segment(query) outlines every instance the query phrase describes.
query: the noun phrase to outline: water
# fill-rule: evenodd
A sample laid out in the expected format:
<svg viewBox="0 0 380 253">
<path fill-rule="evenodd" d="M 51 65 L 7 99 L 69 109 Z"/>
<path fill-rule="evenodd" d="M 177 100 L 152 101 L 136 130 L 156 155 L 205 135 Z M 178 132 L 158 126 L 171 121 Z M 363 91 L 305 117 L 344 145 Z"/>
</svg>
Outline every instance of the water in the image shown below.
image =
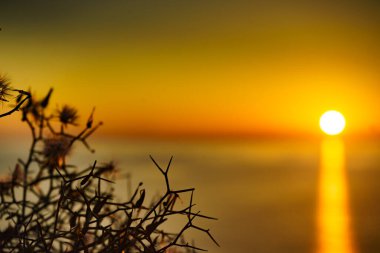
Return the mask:
<svg viewBox="0 0 380 253">
<path fill-rule="evenodd" d="M 358 250 L 353 236 L 352 221 L 352 216 L 350 208 L 350 200 L 348 195 L 347 182 L 347 173 L 345 161 L 345 146 L 343 140 L 335 139 L 327 139 L 322 142 L 321 149 L 321 160 L 319 173 L 317 221 L 317 234 L 318 238 L 317 253 L 333 253 L 337 252 L 346 253 L 354 253 Z"/>
<path fill-rule="evenodd" d="M 321 230 L 321 188 L 321 173 L 332 158 L 325 158 L 329 155 L 336 157 L 336 153 L 326 153 L 320 141 L 275 140 L 269 141 L 150 141 L 119 139 L 93 139 L 92 146 L 98 151 L 93 155 L 79 145 L 76 146 L 71 162 L 85 166 L 91 164 L 93 160 L 104 161 L 115 160 L 120 168 L 120 175 L 117 186 L 119 199 L 125 197 L 128 190 L 124 176 L 127 172 L 131 174 L 134 187 L 142 180 L 152 196 L 165 190 L 165 182 L 150 160 L 149 155 L 155 157 L 159 163 L 165 165 L 171 156 L 174 156 L 170 177 L 174 188 L 196 187 L 195 198 L 196 208 L 206 214 L 219 218 L 219 221 L 210 221 L 200 224 L 208 227 L 221 245 L 221 249 L 217 247 L 202 233 L 191 233 L 188 237 L 195 237 L 198 246 L 207 248 L 212 253 L 242 252 L 279 253 L 314 253 L 321 248 L 321 234 L 326 234 L 326 230 Z M 380 193 L 379 189 L 380 169 L 380 146 L 373 142 L 346 142 L 342 144 L 344 151 L 340 156 L 344 176 L 338 176 L 338 184 L 344 183 L 343 190 L 347 201 L 343 202 L 341 212 L 349 217 L 349 221 L 344 225 L 339 225 L 338 219 L 331 218 L 326 227 L 338 227 L 339 233 L 331 235 L 329 240 L 335 242 L 346 240 L 350 242 L 347 250 L 343 247 L 339 253 L 374 253 L 380 252 Z M 0 145 L 8 149 L 2 149 L 0 156 L 0 164 L 3 172 L 7 171 L 20 155 L 25 155 L 27 148 L 25 141 L 10 145 L 9 141 L 2 139 Z M 327 250 L 317 252 L 327 253 Z"/>
</svg>

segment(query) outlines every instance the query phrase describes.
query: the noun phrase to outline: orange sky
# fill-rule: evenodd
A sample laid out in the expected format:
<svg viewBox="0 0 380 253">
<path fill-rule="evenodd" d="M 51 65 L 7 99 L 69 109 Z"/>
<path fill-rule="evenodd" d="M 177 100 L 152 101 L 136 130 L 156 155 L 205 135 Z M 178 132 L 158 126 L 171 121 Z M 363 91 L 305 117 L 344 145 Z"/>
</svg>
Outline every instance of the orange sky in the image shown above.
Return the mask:
<svg viewBox="0 0 380 253">
<path fill-rule="evenodd" d="M 374 1 L 346 1 L 340 4 L 329 1 L 236 1 L 182 1 L 146 1 L 54 1 L 21 2 L 2 1 L 0 20 L 0 72 L 7 75 L 16 87 L 31 88 L 41 97 L 51 87 L 55 88 L 52 107 L 64 103 L 77 106 L 85 120 L 94 105 L 97 109 L 97 117 L 106 123 L 100 134 L 143 135 L 147 136 L 158 135 L 215 135 L 232 136 L 266 134 L 284 135 L 304 133 L 309 134 L 319 133 L 318 122 L 320 114 L 329 109 L 340 110 L 347 118 L 347 133 L 375 134 L 380 132 L 379 102 L 380 98 L 379 71 L 379 4 Z M 16 120 L 11 119 L 0 122 L 0 133 L 18 133 L 26 130 L 15 125 Z"/>
</svg>

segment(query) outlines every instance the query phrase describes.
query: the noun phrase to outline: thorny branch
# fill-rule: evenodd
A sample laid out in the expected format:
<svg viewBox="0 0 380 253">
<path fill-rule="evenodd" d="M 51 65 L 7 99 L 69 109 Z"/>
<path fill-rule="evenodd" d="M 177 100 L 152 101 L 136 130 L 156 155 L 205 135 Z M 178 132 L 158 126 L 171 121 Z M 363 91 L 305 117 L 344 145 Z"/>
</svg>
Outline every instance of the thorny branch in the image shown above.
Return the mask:
<svg viewBox="0 0 380 253">
<path fill-rule="evenodd" d="M 185 232 L 190 229 L 198 230 L 207 234 L 215 244 L 219 245 L 208 230 L 194 224 L 194 219 L 215 219 L 194 211 L 193 196 L 194 188 L 174 190 L 170 185 L 169 172 L 173 157 L 170 158 L 165 170 L 158 164 L 152 156 L 150 158 L 164 177 L 166 188 L 165 194 L 147 204 L 145 191 L 140 183 L 128 201 L 122 202 L 115 200 L 115 194 L 112 188 L 104 188 L 101 184 L 112 184 L 116 170 L 113 162 L 99 164 L 95 161 L 92 166 L 81 170 L 66 161 L 75 143 L 81 143 L 92 152 L 87 140 L 98 128 L 102 123 L 93 124 L 93 110 L 85 126 L 77 135 L 67 131 L 70 125 L 77 125 L 78 114 L 75 108 L 65 106 L 53 113 L 49 113 L 47 109 L 52 92 L 52 88 L 42 100 L 34 100 L 28 91 L 12 90 L 19 93 L 16 105 L 12 110 L 0 115 L 3 117 L 17 111 L 22 111 L 22 119 L 31 130 L 32 141 L 27 159 L 18 161 L 11 175 L 0 180 L 0 223 L 5 225 L 0 233 L 0 249 L 4 252 L 113 252 L 147 252 L 158 253 L 171 252 L 190 252 L 203 251 L 205 250 L 187 242 L 184 237 Z M 178 232 L 166 232 L 165 225 L 174 217 L 182 217 L 186 222 Z M 0 99 L 5 102 L 10 90 L 8 82 L 0 78 Z M 178 207 L 178 199 L 186 199 L 186 195 L 191 200 L 182 207 Z"/>
</svg>

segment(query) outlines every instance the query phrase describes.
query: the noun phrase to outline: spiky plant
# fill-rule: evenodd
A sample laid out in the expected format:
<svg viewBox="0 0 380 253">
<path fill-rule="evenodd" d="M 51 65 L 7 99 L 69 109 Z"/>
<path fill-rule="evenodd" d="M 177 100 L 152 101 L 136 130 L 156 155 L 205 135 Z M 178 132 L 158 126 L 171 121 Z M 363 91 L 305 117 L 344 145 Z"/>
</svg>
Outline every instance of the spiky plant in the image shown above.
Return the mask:
<svg viewBox="0 0 380 253">
<path fill-rule="evenodd" d="M 94 123 L 92 111 L 86 124 L 77 135 L 68 131 L 68 126 L 77 124 L 78 114 L 75 108 L 66 105 L 53 113 L 49 113 L 48 106 L 52 90 L 41 100 L 36 100 L 27 92 L 11 88 L 7 79 L 0 79 L 0 99 L 7 104 L 13 92 L 16 104 L 7 112 L 0 115 L 0 118 L 20 110 L 22 114 L 22 121 L 27 124 L 31 132 L 32 140 L 27 158 L 18 160 L 11 175 L 2 179 L 0 183 L 0 248 L 2 252 L 145 252 L 159 253 L 168 252 L 195 252 L 202 249 L 185 241 L 184 234 L 187 230 L 192 229 L 203 231 L 217 244 L 208 230 L 194 224 L 195 218 L 214 219 L 194 211 L 193 195 L 194 188 L 176 190 L 171 187 L 168 176 L 172 158 L 164 168 L 151 158 L 165 180 L 166 190 L 164 194 L 148 202 L 145 197 L 145 191 L 140 184 L 126 202 L 117 201 L 114 191 L 109 187 L 105 187 L 106 184 L 113 184 L 113 176 L 116 169 L 113 162 L 100 164 L 94 161 L 90 167 L 79 169 L 75 165 L 67 163 L 67 157 L 71 152 L 74 144 L 81 143 L 92 152 L 87 139 L 101 126 L 103 122 Z M 163 228 L 168 221 L 177 217 L 182 217 L 187 220 L 178 232 L 169 232 Z M 180 198 L 186 199 L 185 195 L 189 195 L 187 204 L 180 208 L 176 201 Z M 60 126 L 56 128 L 57 121 Z"/>
</svg>

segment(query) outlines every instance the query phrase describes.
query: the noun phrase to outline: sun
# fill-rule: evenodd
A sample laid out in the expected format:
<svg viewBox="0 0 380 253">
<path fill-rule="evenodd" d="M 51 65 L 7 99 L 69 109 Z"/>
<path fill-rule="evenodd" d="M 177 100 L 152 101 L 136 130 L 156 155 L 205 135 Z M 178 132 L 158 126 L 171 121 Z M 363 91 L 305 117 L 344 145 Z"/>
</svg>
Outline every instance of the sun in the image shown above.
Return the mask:
<svg viewBox="0 0 380 253">
<path fill-rule="evenodd" d="M 320 127 L 323 132 L 329 135 L 337 135 L 341 133 L 344 130 L 346 123 L 344 116 L 339 112 L 334 110 L 331 110 L 326 112 L 321 116 L 320 121 Z"/>
</svg>

